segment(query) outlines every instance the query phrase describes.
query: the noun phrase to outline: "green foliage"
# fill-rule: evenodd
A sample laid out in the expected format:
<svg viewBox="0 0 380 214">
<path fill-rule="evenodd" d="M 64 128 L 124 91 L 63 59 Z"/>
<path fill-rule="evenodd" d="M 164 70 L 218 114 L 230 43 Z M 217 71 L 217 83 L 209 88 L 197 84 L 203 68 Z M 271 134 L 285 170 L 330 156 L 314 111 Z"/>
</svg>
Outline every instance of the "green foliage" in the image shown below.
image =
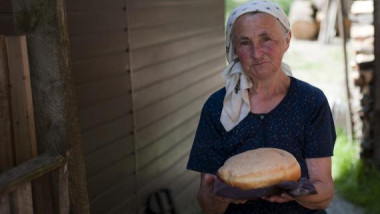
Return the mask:
<svg viewBox="0 0 380 214">
<path fill-rule="evenodd" d="M 233 9 L 242 4 L 249 1 L 250 0 L 225 0 L 225 13 L 227 18 L 229 13 L 232 9 Z M 290 7 L 293 0 L 271 0 L 279 4 L 281 8 L 285 11 L 286 14 L 289 14 Z"/>
<path fill-rule="evenodd" d="M 360 149 L 359 143 L 355 142 L 350 142 L 346 135 L 342 131 L 338 131 L 338 135 L 335 147 L 333 161 L 333 176 L 336 189 L 338 194 L 345 199 L 364 208 L 366 213 L 371 214 L 380 213 L 380 204 L 378 201 L 380 197 L 380 172 L 375 167 L 368 164 L 365 164 L 358 158 Z"/>
<path fill-rule="evenodd" d="M 334 155 L 332 159 L 333 164 L 332 167 L 333 173 L 333 177 L 334 179 L 338 179 L 342 174 L 353 171 L 353 169 L 356 165 L 359 160 L 359 155 L 360 147 L 357 141 L 354 141 L 350 142 L 347 136 L 343 131 L 339 130 L 337 132 L 337 138 L 335 144 Z"/>
<path fill-rule="evenodd" d="M 280 7 L 284 10 L 287 15 L 289 15 L 290 8 L 292 3 L 295 0 L 273 0 L 278 3 Z"/>
</svg>

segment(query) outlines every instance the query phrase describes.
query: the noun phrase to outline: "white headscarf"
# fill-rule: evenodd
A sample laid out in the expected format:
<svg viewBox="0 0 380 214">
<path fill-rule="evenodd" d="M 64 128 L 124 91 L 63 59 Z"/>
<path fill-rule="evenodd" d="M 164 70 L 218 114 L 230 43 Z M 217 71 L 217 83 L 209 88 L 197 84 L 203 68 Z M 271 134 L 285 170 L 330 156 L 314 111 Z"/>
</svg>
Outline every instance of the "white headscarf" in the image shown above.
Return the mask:
<svg viewBox="0 0 380 214">
<path fill-rule="evenodd" d="M 247 116 L 250 111 L 250 104 L 248 94 L 248 89 L 252 87 L 252 83 L 249 77 L 245 74 L 241 64 L 235 52 L 232 41 L 231 34 L 233 25 L 237 18 L 246 13 L 255 12 L 263 12 L 269 14 L 278 19 L 279 22 L 288 30 L 290 30 L 290 26 L 289 21 L 284 11 L 275 3 L 268 0 L 258 0 L 252 1 L 243 4 L 231 11 L 230 15 L 227 22 L 226 31 L 226 49 L 227 59 L 229 64 L 223 72 L 222 74 L 226 81 L 226 94 L 224 100 L 223 108 L 220 120 L 226 131 L 230 131 L 241 121 Z M 290 67 L 286 64 L 282 62 L 282 69 L 287 75 L 291 75 Z"/>
</svg>

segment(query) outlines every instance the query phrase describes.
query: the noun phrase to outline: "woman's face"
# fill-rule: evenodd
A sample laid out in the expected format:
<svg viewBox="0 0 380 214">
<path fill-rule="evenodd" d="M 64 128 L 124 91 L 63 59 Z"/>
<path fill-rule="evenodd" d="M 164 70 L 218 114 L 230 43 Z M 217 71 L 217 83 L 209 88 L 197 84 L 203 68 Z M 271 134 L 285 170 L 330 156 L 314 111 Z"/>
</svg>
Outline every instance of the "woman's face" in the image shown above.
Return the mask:
<svg viewBox="0 0 380 214">
<path fill-rule="evenodd" d="M 270 77 L 277 72 L 281 72 L 281 64 L 283 56 L 289 46 L 290 38 L 290 33 L 286 33 L 285 30 L 277 20 L 271 15 L 264 13 L 257 13 L 253 14 L 246 14 L 238 18 L 234 24 L 233 35 L 233 42 L 235 50 L 245 72 L 251 79 L 264 80 Z"/>
</svg>

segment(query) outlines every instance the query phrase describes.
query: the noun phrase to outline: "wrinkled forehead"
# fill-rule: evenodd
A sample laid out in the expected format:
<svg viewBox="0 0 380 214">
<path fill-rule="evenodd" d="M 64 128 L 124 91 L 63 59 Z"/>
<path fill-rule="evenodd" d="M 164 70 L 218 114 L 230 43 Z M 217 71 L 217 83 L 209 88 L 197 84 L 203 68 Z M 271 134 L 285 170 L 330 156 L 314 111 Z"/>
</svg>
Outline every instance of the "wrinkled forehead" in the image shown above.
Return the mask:
<svg viewBox="0 0 380 214">
<path fill-rule="evenodd" d="M 237 29 L 242 26 L 240 25 L 245 25 L 248 23 L 246 22 L 251 22 L 250 26 L 253 26 L 249 28 L 257 28 L 260 26 L 264 26 L 268 27 L 272 29 L 278 28 L 280 31 L 285 33 L 287 32 L 286 27 L 282 25 L 280 21 L 274 17 L 269 14 L 262 12 L 249 12 L 251 13 L 246 13 L 237 18 L 231 29 L 231 38 L 234 38 L 234 34 L 236 33 L 236 29 Z M 259 30 L 262 28 L 260 27 L 261 28 L 257 30 Z"/>
</svg>

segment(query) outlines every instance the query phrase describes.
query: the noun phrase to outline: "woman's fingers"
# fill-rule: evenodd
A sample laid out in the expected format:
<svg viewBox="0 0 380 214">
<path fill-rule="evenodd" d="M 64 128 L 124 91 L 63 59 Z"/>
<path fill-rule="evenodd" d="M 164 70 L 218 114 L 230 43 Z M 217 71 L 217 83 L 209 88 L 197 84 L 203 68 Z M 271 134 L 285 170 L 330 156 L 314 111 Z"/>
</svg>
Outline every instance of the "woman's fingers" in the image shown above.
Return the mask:
<svg viewBox="0 0 380 214">
<path fill-rule="evenodd" d="M 207 184 L 211 186 L 213 186 L 214 183 L 216 178 L 215 177 L 214 175 L 210 174 L 205 174 L 204 177 L 204 179 L 206 183 Z"/>
<path fill-rule="evenodd" d="M 202 174 L 201 178 L 201 182 L 200 189 L 198 193 L 198 199 L 200 206 L 201 206 L 205 213 L 224 213 L 227 208 L 229 204 L 229 203 L 224 201 L 223 198 L 216 196 L 213 191 L 216 178 L 214 175 L 210 174 Z"/>
<path fill-rule="evenodd" d="M 226 198 L 215 196 L 219 199 L 217 200 L 221 200 L 228 203 L 241 204 L 243 204 L 247 202 L 247 200 L 242 200 L 227 198 Z"/>
<path fill-rule="evenodd" d="M 213 203 L 217 203 L 230 204 L 228 203 L 241 204 L 246 203 L 246 200 L 239 200 L 221 197 L 214 195 L 213 188 L 214 188 L 214 184 L 216 180 L 217 179 L 215 175 L 211 174 L 204 174 L 203 179 L 203 185 L 201 185 L 201 189 L 200 193 L 201 193 L 213 201 Z"/>
<path fill-rule="evenodd" d="M 283 193 L 282 192 L 281 197 L 288 200 L 289 201 L 294 200 L 294 198 L 289 195 L 285 193 Z"/>
<path fill-rule="evenodd" d="M 287 194 L 284 193 L 280 195 L 276 195 L 268 197 L 262 197 L 262 199 L 266 200 L 271 202 L 282 203 L 294 200 L 294 198 L 293 198 Z"/>
<path fill-rule="evenodd" d="M 233 201 L 232 199 L 230 203 L 239 204 L 243 204 L 247 202 L 247 200 L 237 200 L 233 199 Z"/>
</svg>

